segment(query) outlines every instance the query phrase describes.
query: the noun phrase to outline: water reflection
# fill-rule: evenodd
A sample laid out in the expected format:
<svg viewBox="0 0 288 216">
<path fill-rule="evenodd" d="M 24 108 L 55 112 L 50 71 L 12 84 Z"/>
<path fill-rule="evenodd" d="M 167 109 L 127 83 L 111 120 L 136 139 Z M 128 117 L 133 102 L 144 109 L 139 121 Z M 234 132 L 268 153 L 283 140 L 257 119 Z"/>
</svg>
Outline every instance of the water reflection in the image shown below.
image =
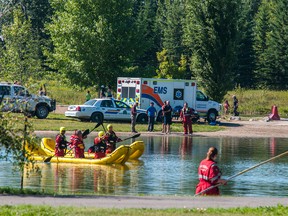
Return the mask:
<svg viewBox="0 0 288 216">
<path fill-rule="evenodd" d="M 193 195 L 198 182 L 197 175 L 197 171 L 199 163 L 206 155 L 207 149 L 211 146 L 215 146 L 219 151 L 218 162 L 223 174 L 226 178 L 266 160 L 287 150 L 287 139 L 281 138 L 231 138 L 192 137 L 188 136 L 183 137 L 163 136 L 156 137 L 144 136 L 140 136 L 146 145 L 145 152 L 139 161 L 131 161 L 123 165 L 88 165 L 66 164 L 49 164 L 39 163 L 41 174 L 37 173 L 30 174 L 30 178 L 25 178 L 25 187 L 32 188 L 58 193 L 72 194 L 85 193 L 112 195 L 137 195 L 141 194 L 160 195 Z M 286 156 L 259 167 L 230 181 L 227 186 L 221 188 L 222 194 L 226 195 L 247 196 L 287 196 L 288 184 L 288 176 L 285 171 L 288 163 Z M 18 184 L 17 174 L 11 175 L 10 171 L 11 165 L 4 162 L 0 162 L 0 186 L 14 186 Z"/>
</svg>

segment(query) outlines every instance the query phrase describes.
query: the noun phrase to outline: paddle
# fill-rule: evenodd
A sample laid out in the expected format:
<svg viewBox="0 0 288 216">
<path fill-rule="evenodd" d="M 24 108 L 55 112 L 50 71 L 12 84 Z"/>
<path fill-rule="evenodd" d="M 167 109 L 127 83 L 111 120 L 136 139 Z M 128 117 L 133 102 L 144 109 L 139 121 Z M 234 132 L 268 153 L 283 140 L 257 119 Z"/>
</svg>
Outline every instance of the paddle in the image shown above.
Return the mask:
<svg viewBox="0 0 288 216">
<path fill-rule="evenodd" d="M 116 143 L 122 142 L 126 140 L 136 138 L 140 136 L 141 134 L 142 133 L 138 133 L 130 137 L 128 137 Z"/>
<path fill-rule="evenodd" d="M 86 129 L 83 133 L 82 135 L 83 137 L 88 135 L 89 134 L 98 127 L 102 124 L 103 126 L 102 122 L 100 122 L 96 124 L 94 128 L 90 131 L 88 130 L 90 129 Z M 46 162 L 50 162 L 51 160 L 56 154 L 53 155 L 48 157 L 44 160 L 45 164 Z M 74 149 L 74 147 L 68 151 L 65 155 L 66 155 Z"/>
<path fill-rule="evenodd" d="M 232 176 L 227 179 L 226 178 L 226 182 L 227 182 L 232 179 L 247 172 L 260 166 L 271 161 L 281 157 L 287 154 L 288 154 L 288 151 L 285 152 L 269 159 L 253 166 L 242 171 Z M 194 195 L 194 197 L 202 194 L 214 188 L 222 185 L 222 183 L 221 183 L 211 186 L 208 188 Z"/>
<path fill-rule="evenodd" d="M 94 130 L 100 126 L 101 124 L 104 125 L 102 124 L 104 123 L 100 122 L 96 124 L 94 128 L 90 131 L 88 130 L 90 129 L 86 129 L 82 134 L 83 137 L 88 135 Z"/>
</svg>

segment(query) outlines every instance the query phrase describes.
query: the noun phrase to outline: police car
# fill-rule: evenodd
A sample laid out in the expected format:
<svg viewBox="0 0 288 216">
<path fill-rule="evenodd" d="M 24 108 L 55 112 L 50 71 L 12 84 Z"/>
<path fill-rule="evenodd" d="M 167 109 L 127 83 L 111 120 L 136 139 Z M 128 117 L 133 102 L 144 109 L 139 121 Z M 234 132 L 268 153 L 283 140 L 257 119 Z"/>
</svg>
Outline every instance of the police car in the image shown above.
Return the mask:
<svg viewBox="0 0 288 216">
<path fill-rule="evenodd" d="M 72 105 L 68 106 L 68 110 L 64 113 L 66 117 L 77 118 L 83 121 L 87 120 L 94 122 L 100 122 L 104 120 L 114 120 L 131 121 L 131 107 L 125 103 L 121 101 L 110 98 L 96 98 L 88 101 L 82 105 Z M 137 109 L 137 115 L 136 122 L 147 122 L 147 117 L 146 110 L 141 109 Z"/>
</svg>

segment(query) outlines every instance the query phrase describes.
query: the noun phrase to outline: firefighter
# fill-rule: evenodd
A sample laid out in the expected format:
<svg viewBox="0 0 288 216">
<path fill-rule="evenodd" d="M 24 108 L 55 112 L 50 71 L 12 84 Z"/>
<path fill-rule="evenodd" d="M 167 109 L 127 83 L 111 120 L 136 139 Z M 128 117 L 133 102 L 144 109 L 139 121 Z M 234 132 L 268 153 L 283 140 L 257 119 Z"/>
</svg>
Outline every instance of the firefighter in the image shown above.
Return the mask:
<svg viewBox="0 0 288 216">
<path fill-rule="evenodd" d="M 105 138 L 104 134 L 105 135 L 104 131 L 100 131 L 98 134 L 98 138 L 97 136 L 94 140 L 94 151 L 92 152 L 95 152 L 95 159 L 102 158 L 106 156 L 106 152 L 107 146 Z M 89 149 L 90 151 L 90 148 Z"/>
<path fill-rule="evenodd" d="M 60 132 L 56 137 L 55 142 L 56 140 L 55 151 L 55 156 L 60 157 L 64 157 L 66 153 L 67 147 L 68 142 L 67 142 L 65 134 L 66 130 L 65 127 L 60 127 L 60 131 L 58 132 Z"/>
<path fill-rule="evenodd" d="M 122 139 L 117 136 L 113 130 L 113 126 L 112 124 L 108 124 L 107 126 L 107 130 L 108 130 L 105 135 L 105 139 L 107 143 L 107 148 L 106 152 L 107 154 L 113 152 L 116 148 L 116 143 L 122 141 Z"/>
<path fill-rule="evenodd" d="M 82 158 L 86 157 L 84 155 L 85 146 L 83 142 L 82 134 L 81 130 L 76 130 L 74 134 L 70 137 L 70 144 L 71 142 L 70 146 L 73 150 L 74 148 L 75 158 Z"/>
<path fill-rule="evenodd" d="M 180 117 L 182 120 L 184 131 L 185 136 L 189 131 L 189 133 L 191 136 L 193 132 L 192 127 L 192 117 L 194 113 L 194 109 L 193 109 L 189 107 L 188 108 L 188 104 L 189 103 L 185 102 L 183 108 L 182 108 L 180 113 Z"/>
<path fill-rule="evenodd" d="M 221 184 L 226 184 L 227 182 L 226 180 L 222 179 L 221 178 L 221 172 L 217 165 L 216 160 L 218 152 L 217 148 L 213 147 L 210 147 L 207 153 L 207 155 L 205 159 L 201 161 L 198 170 L 199 183 L 196 187 L 196 194 L 197 194 L 214 185 Z M 203 193 L 202 195 L 220 195 L 219 188 L 215 187 Z"/>
</svg>

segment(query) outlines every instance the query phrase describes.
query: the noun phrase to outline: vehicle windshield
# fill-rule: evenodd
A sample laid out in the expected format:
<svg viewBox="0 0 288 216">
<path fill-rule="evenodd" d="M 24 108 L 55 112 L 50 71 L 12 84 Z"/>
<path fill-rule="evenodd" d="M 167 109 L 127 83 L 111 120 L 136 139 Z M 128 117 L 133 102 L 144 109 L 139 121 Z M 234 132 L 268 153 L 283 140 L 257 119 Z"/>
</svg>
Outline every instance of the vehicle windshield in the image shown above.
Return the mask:
<svg viewBox="0 0 288 216">
<path fill-rule="evenodd" d="M 115 99 L 114 103 L 115 102 L 117 108 L 130 108 L 128 105 L 121 101 L 116 101 Z"/>
<path fill-rule="evenodd" d="M 98 100 L 92 99 L 84 103 L 84 105 L 89 105 L 93 106 L 97 101 Z"/>
</svg>

